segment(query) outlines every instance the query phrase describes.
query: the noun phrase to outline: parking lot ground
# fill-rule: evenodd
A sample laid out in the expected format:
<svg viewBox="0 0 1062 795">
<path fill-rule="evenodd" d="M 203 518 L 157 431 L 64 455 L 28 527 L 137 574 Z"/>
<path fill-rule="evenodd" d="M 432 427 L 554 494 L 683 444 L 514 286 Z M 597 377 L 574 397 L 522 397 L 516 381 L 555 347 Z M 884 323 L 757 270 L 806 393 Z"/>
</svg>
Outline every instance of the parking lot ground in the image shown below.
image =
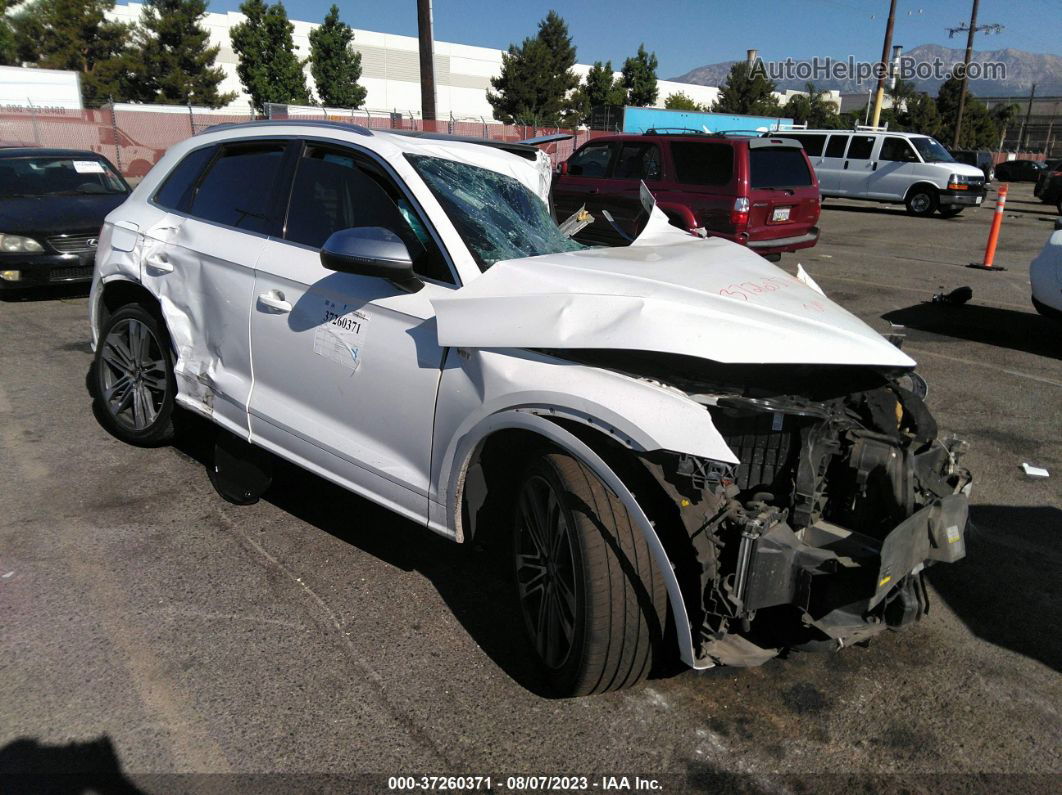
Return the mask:
<svg viewBox="0 0 1062 795">
<path fill-rule="evenodd" d="M 272 490 L 256 506 L 236 507 L 217 498 L 205 476 L 202 426 L 192 423 L 178 447 L 137 450 L 105 434 L 92 415 L 84 380 L 91 360 L 84 295 L 40 296 L 0 304 L 0 772 L 78 770 L 86 783 L 115 772 L 148 793 L 211 785 L 218 790 L 291 788 L 386 789 L 386 780 L 358 774 L 489 774 L 500 792 L 508 775 L 586 775 L 597 790 L 604 775 L 652 776 L 670 791 L 739 787 L 749 791 L 868 788 L 1057 791 L 1062 777 L 1062 438 L 1062 327 L 1036 315 L 1029 304 L 1028 264 L 1052 230 L 1053 212 L 1033 199 L 1030 186 L 1014 185 L 1009 200 L 994 274 L 964 267 L 982 255 L 993 205 L 952 219 L 915 219 L 892 207 L 828 200 L 822 213 L 822 243 L 780 263 L 791 272 L 800 261 L 830 297 L 882 330 L 898 322 L 930 388 L 929 404 L 944 432 L 970 441 L 966 463 L 976 476 L 967 560 L 930 570 L 932 612 L 917 626 L 835 654 L 794 654 L 754 669 L 667 672 L 628 692 L 568 701 L 546 698 L 526 659 L 496 560 L 482 550 L 455 545 L 315 478 L 283 467 Z M 974 294 L 963 308 L 927 304 L 933 293 L 967 284 Z M 1037 480 L 1022 474 L 1023 461 L 1048 468 L 1051 477 Z M 264 778 L 195 778 L 205 774 L 275 774 Z"/>
</svg>

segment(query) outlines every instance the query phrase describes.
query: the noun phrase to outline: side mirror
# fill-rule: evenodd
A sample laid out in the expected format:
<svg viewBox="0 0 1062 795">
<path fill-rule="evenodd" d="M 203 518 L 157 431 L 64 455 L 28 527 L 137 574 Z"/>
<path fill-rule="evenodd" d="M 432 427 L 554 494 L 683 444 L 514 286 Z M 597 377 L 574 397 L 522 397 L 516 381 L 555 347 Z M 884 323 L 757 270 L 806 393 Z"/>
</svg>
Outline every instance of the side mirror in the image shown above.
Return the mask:
<svg viewBox="0 0 1062 795">
<path fill-rule="evenodd" d="M 326 241 L 320 252 L 320 258 L 324 267 L 334 271 L 387 279 L 406 292 L 415 292 L 423 287 L 423 282 L 414 274 L 412 260 L 406 245 L 396 234 L 382 227 L 358 227 L 335 231 Z"/>
<path fill-rule="evenodd" d="M 558 174 L 562 176 L 567 175 L 569 172 L 568 163 L 565 161 L 559 164 L 558 169 Z"/>
</svg>

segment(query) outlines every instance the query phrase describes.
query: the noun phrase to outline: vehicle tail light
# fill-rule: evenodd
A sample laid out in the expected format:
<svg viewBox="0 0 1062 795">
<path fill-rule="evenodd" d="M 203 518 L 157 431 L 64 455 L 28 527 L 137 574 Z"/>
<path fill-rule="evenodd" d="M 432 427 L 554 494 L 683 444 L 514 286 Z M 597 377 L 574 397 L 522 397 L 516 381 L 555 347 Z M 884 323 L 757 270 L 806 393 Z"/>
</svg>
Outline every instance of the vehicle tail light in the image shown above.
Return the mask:
<svg viewBox="0 0 1062 795">
<path fill-rule="evenodd" d="M 746 197 L 740 197 L 735 200 L 730 220 L 733 225 L 737 227 L 742 227 L 747 226 L 750 206 L 750 200 Z"/>
</svg>

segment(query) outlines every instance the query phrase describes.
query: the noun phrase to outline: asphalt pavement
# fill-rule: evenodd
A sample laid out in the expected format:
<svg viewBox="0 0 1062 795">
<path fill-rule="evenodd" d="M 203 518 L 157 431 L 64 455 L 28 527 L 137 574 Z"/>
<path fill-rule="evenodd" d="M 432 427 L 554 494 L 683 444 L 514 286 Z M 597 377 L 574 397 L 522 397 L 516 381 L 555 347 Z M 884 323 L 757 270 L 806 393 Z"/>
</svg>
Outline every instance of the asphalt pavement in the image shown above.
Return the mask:
<svg viewBox="0 0 1062 795">
<path fill-rule="evenodd" d="M 84 381 L 90 364 L 86 296 L 72 290 L 0 302 L 0 772 L 70 770 L 72 783 L 89 787 L 106 775 L 140 791 L 388 790 L 388 775 L 490 775 L 494 791 L 507 791 L 512 776 L 587 776 L 589 789 L 608 789 L 609 776 L 638 776 L 667 790 L 806 791 L 811 788 L 1057 790 L 1062 782 L 1062 438 L 1062 326 L 1036 315 L 1029 301 L 1028 264 L 1050 234 L 1055 212 L 1032 198 L 1030 185 L 1014 185 L 1008 201 L 995 274 L 964 267 L 982 255 L 993 205 L 949 219 L 911 219 L 898 208 L 836 200 L 824 204 L 820 245 L 779 263 L 790 272 L 800 261 L 830 297 L 883 331 L 893 323 L 905 326 L 905 346 L 931 387 L 928 402 L 943 431 L 970 441 L 966 464 L 976 477 L 967 560 L 930 570 L 932 612 L 914 628 L 833 654 L 793 654 L 755 669 L 670 670 L 631 691 L 574 700 L 549 699 L 530 665 L 496 560 L 484 550 L 456 545 L 305 473 L 283 466 L 268 496 L 252 507 L 235 507 L 216 496 L 206 476 L 203 428 L 192 422 L 179 446 L 137 450 L 110 437 L 94 419 Z M 962 308 L 927 303 L 935 293 L 970 285 L 974 298 Z M 1049 469 L 1046 480 L 1025 476 L 1023 461 Z"/>
</svg>

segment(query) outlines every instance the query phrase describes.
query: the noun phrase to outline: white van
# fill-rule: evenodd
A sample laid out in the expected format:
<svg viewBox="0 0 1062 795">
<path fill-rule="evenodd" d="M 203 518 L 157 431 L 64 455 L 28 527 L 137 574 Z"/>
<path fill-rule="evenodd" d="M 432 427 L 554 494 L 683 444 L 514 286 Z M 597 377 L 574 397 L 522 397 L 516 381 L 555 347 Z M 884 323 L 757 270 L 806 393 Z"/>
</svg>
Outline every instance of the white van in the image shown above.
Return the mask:
<svg viewBox="0 0 1062 795">
<path fill-rule="evenodd" d="M 813 130 L 783 131 L 783 135 L 801 142 L 816 172 L 822 197 L 841 197 L 904 204 L 911 215 L 928 217 L 936 211 L 946 218 L 958 215 L 965 207 L 982 205 L 985 194 L 985 174 L 977 167 L 957 162 L 941 144 L 931 137 L 919 134 L 857 128 L 853 130 Z"/>
</svg>

